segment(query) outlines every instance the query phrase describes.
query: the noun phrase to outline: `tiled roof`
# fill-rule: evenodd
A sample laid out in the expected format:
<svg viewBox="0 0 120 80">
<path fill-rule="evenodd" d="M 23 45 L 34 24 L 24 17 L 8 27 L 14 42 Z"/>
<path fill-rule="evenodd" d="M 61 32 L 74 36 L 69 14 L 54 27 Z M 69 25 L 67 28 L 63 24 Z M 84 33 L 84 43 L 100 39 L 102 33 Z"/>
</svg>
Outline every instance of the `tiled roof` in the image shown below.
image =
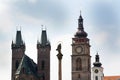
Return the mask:
<svg viewBox="0 0 120 80">
<path fill-rule="evenodd" d="M 104 80 L 120 80 L 120 76 L 104 76 Z"/>
<path fill-rule="evenodd" d="M 30 74 L 35 76 L 38 77 L 37 72 L 37 66 L 35 62 L 26 55 L 24 55 L 22 59 L 16 72 L 16 74 L 25 74 L 29 75 Z"/>
</svg>

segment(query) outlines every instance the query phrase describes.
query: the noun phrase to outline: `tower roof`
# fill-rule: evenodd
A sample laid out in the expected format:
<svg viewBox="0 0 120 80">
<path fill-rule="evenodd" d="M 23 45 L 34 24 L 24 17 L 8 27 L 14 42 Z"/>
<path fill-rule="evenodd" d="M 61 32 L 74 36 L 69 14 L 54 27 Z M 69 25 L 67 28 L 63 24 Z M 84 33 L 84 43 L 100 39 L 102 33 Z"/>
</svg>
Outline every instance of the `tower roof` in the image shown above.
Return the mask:
<svg viewBox="0 0 120 80">
<path fill-rule="evenodd" d="M 17 75 L 22 74 L 31 74 L 37 77 L 38 77 L 37 72 L 37 66 L 35 62 L 26 55 L 24 55 L 21 61 L 17 70 L 15 74 Z"/>
<path fill-rule="evenodd" d="M 44 45 L 47 43 L 47 37 L 46 30 L 42 30 L 41 40 L 41 44 Z"/>
<path fill-rule="evenodd" d="M 47 38 L 47 34 L 46 30 L 42 30 L 41 39 L 40 44 L 43 46 L 50 45 L 50 43 L 48 39 Z"/>
<path fill-rule="evenodd" d="M 87 34 L 84 30 L 83 23 L 83 19 L 81 13 L 78 20 L 78 30 L 75 35 L 75 37 L 79 38 L 83 37 L 87 37 Z"/>
<path fill-rule="evenodd" d="M 96 67 L 101 67 L 102 64 L 99 62 L 99 57 L 98 52 L 95 57 L 95 62 L 92 64 Z"/>
<path fill-rule="evenodd" d="M 16 45 L 20 45 L 23 44 L 22 35 L 21 36 L 21 31 L 17 31 L 16 36 L 16 42 L 15 40 Z"/>
<path fill-rule="evenodd" d="M 20 48 L 20 47 L 24 49 L 25 49 L 25 44 L 22 39 L 21 31 L 19 29 L 16 33 L 16 38 L 14 43 L 13 40 L 11 45 L 12 49 L 16 48 Z"/>
</svg>

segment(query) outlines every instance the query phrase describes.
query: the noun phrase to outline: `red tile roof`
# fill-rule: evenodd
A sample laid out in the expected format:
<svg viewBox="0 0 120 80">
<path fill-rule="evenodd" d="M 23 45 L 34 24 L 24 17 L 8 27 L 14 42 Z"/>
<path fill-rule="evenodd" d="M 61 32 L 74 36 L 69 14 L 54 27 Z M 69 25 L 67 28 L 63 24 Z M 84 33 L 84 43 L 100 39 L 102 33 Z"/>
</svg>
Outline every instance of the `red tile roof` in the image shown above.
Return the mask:
<svg viewBox="0 0 120 80">
<path fill-rule="evenodd" d="M 104 76 L 104 80 L 120 80 L 120 76 Z"/>
</svg>

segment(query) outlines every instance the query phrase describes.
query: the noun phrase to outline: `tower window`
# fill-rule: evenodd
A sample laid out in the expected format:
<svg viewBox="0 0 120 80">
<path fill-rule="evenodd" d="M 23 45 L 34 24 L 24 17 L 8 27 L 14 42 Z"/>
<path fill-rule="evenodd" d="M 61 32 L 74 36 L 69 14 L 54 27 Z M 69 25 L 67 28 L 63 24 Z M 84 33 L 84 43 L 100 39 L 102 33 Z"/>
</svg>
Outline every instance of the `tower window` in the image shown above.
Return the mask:
<svg viewBox="0 0 120 80">
<path fill-rule="evenodd" d="M 45 68 L 45 61 L 42 61 L 41 64 L 41 69 L 44 70 Z"/>
<path fill-rule="evenodd" d="M 76 61 L 76 70 L 82 70 L 82 62 L 80 58 L 79 57 Z"/>
<path fill-rule="evenodd" d="M 95 80 L 98 80 L 98 76 L 95 76 Z"/>
<path fill-rule="evenodd" d="M 41 80 L 45 80 L 45 76 L 43 72 L 41 79 L 42 78 Z"/>
<path fill-rule="evenodd" d="M 81 75 L 79 74 L 78 76 L 78 80 L 80 80 L 81 79 Z"/>
<path fill-rule="evenodd" d="M 90 71 L 90 59 L 88 59 L 88 71 Z"/>
<path fill-rule="evenodd" d="M 15 64 L 15 69 L 18 69 L 19 64 L 18 59 Z"/>
</svg>

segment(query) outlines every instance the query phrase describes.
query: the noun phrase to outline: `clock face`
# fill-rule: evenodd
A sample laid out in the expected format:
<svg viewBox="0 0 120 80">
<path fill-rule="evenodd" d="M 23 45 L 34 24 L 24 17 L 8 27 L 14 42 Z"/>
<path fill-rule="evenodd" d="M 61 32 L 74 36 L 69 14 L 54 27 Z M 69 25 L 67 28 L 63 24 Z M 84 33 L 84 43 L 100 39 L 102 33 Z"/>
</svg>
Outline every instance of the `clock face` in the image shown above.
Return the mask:
<svg viewBox="0 0 120 80">
<path fill-rule="evenodd" d="M 78 53 L 81 53 L 82 52 L 82 48 L 83 47 L 80 46 L 76 47 L 75 51 Z"/>
<path fill-rule="evenodd" d="M 96 70 L 93 72 L 98 73 L 98 69 L 94 69 Z"/>
</svg>

